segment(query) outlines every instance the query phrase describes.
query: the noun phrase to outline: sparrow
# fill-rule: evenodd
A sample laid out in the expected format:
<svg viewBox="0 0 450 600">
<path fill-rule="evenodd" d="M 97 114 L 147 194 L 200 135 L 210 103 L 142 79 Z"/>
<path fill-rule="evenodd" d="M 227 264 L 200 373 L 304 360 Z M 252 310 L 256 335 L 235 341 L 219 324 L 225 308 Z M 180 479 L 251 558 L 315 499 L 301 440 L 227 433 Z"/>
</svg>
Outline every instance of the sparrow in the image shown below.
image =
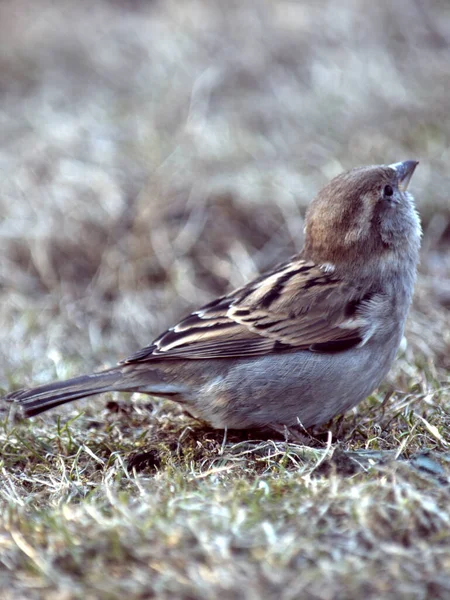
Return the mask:
<svg viewBox="0 0 450 600">
<path fill-rule="evenodd" d="M 407 188 L 418 162 L 409 160 L 392 164 L 355 168 L 332 179 L 310 204 L 305 219 L 305 242 L 302 252 L 243 286 L 203 306 L 157 337 L 151 344 L 109 369 L 63 381 L 11 393 L 5 399 L 22 405 L 24 416 L 30 417 L 67 402 L 109 391 L 138 392 L 177 401 L 193 416 L 207 422 L 214 428 L 280 428 L 301 425 L 305 428 L 322 424 L 352 408 L 370 394 L 385 377 L 397 353 L 413 293 L 420 248 L 421 228 L 414 201 Z"/>
</svg>

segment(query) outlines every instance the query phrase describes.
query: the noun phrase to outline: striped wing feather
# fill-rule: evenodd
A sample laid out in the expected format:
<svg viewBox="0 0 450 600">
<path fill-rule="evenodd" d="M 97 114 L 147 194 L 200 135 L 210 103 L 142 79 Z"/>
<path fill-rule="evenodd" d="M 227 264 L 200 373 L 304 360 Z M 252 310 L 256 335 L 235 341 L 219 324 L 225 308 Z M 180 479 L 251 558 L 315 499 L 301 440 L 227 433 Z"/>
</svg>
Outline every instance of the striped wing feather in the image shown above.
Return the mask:
<svg viewBox="0 0 450 600">
<path fill-rule="evenodd" d="M 298 350 L 327 351 L 338 351 L 361 343 L 369 324 L 358 309 L 368 298 L 362 298 L 359 290 L 338 279 L 331 273 L 309 261 L 297 259 L 278 267 L 231 293 L 212 302 L 187 317 L 161 335 L 152 344 L 128 358 L 125 363 L 163 359 L 195 359 L 256 356 L 277 352 Z"/>
</svg>

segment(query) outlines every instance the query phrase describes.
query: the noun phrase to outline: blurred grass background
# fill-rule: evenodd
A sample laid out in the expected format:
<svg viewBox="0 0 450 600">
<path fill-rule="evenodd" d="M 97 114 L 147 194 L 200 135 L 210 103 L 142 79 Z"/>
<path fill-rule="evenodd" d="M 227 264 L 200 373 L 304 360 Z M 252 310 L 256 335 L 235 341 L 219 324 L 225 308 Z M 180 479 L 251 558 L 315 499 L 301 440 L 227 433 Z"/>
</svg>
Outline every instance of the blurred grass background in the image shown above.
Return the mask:
<svg viewBox="0 0 450 600">
<path fill-rule="evenodd" d="M 425 419 L 441 424 L 448 408 L 448 392 L 440 393 L 438 409 L 434 393 L 450 382 L 450 202 L 449 198 L 450 130 L 450 5 L 446 0 L 350 1 L 346 2 L 177 0 L 155 1 L 11 0 L 0 3 L 0 385 L 5 391 L 111 365 L 149 342 L 164 328 L 193 308 L 238 285 L 301 248 L 304 211 L 319 188 L 334 175 L 353 166 L 416 159 L 421 161 L 411 184 L 423 222 L 424 234 L 419 280 L 402 355 L 389 377 L 388 388 L 415 393 L 426 403 Z M 40 489 L 34 471 L 51 450 L 72 460 L 73 446 L 61 448 L 62 430 L 53 438 L 56 415 L 11 430 L 6 420 L 3 447 L 8 481 L 21 489 L 2 496 L 19 511 L 31 500 L 58 505 L 67 498 L 67 487 Z M 385 418 L 384 446 L 392 450 L 407 441 L 444 448 L 448 430 L 425 429 L 419 442 L 411 432 L 420 431 L 423 423 L 412 423 L 407 402 L 395 405 L 406 421 L 392 427 L 395 410 Z M 144 413 L 139 420 L 115 438 L 107 428 L 101 448 L 126 455 L 149 424 Z M 183 573 L 195 598 L 223 592 L 218 571 L 211 567 L 211 587 L 195 587 L 195 575 Z M 234 566 L 228 571 L 229 597 L 263 597 L 264 587 L 243 591 Z M 357 597 L 368 581 L 355 582 L 355 596 L 332 596 L 342 575 L 315 589 L 316 598 Z M 37 565 L 46 591 L 59 588 L 73 567 L 59 567 L 62 579 L 52 582 L 45 567 Z M 21 530 L 24 522 L 18 517 L 18 548 L 41 544 Z M 378 431 L 369 410 L 368 430 L 355 436 L 364 445 Z M 161 584 L 160 593 L 185 593 L 185 588 Z M 81 419 L 76 439 L 91 439 Z M 60 415 L 78 414 L 80 404 L 60 410 Z M 46 481 L 65 478 L 48 467 Z M 260 474 L 251 467 L 243 487 Z M 26 569 L 14 553 L 10 560 L 19 570 Z M 105 405 L 92 400 L 91 417 Z M 282 587 L 275 583 L 269 594 L 280 597 Z M 168 463 L 175 472 L 181 466 L 172 456 Z M 330 555 L 329 572 L 340 565 Z M 249 578 L 258 560 L 251 556 Z M 130 589 L 140 589 L 136 573 Z M 174 484 L 166 468 L 167 487 Z M 58 526 L 69 517 L 58 514 Z M 199 496 L 212 500 L 204 488 Z M 94 487 L 95 477 L 82 484 Z M 93 597 L 103 592 L 94 585 Z M 350 501 L 350 486 L 343 496 Z"/>
</svg>

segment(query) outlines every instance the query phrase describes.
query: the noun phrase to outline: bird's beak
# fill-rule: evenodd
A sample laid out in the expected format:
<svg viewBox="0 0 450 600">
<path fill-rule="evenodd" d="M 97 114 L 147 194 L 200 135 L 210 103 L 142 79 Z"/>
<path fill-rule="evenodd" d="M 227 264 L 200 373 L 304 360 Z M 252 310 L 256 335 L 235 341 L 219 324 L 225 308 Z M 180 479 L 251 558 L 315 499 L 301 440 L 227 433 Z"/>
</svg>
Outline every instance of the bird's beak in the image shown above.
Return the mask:
<svg viewBox="0 0 450 600">
<path fill-rule="evenodd" d="M 419 163 L 418 161 L 407 160 L 409 161 L 406 161 L 390 164 L 389 167 L 395 170 L 397 174 L 397 183 L 399 190 L 403 192 L 407 190 L 408 185 L 415 170 L 415 169 Z"/>
</svg>

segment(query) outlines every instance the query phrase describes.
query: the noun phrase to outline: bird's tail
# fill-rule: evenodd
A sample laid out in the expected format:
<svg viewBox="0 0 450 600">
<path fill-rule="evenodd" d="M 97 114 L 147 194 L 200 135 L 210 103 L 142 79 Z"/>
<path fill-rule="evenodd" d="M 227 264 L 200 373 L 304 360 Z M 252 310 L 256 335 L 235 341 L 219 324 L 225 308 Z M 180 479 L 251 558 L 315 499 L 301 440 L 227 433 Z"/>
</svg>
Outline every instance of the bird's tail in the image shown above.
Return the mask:
<svg viewBox="0 0 450 600">
<path fill-rule="evenodd" d="M 132 391 L 136 388 L 136 384 L 124 377 L 123 370 L 120 366 L 94 374 L 81 376 L 61 382 L 50 383 L 33 389 L 24 389 L 13 392 L 7 395 L 4 400 L 20 404 L 23 409 L 24 416 L 29 417 L 34 416 L 62 404 L 78 399 L 109 391 Z"/>
</svg>

